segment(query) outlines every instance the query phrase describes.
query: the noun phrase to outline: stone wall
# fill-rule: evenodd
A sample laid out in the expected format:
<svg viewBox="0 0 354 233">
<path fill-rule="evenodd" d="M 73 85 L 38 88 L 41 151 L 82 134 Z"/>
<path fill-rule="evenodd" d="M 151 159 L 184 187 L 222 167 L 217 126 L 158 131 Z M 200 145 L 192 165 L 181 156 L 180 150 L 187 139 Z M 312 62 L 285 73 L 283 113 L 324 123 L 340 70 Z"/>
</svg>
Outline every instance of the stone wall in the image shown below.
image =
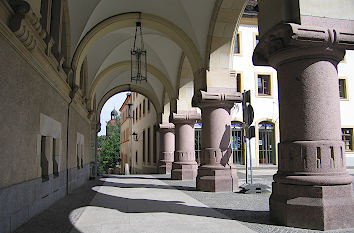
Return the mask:
<svg viewBox="0 0 354 233">
<path fill-rule="evenodd" d="M 11 186 L 6 188 L 0 189 L 0 232 L 11 232 L 27 221 L 31 218 L 40 213 L 57 201 L 66 195 L 67 172 L 62 170 L 56 178 L 51 174 L 48 181 L 44 182 L 39 178 Z M 87 163 L 82 169 L 73 168 L 69 170 L 69 192 L 70 192 L 82 185 L 88 180 L 89 176 L 90 167 Z"/>
<path fill-rule="evenodd" d="M 0 107 L 1 111 L 0 118 L 1 125 L 0 130 L 0 142 L 1 146 L 0 159 L 0 232 L 8 232 L 14 230 L 30 218 L 41 212 L 66 194 L 67 190 L 70 192 L 83 184 L 88 180 L 90 172 L 90 122 L 87 118 L 87 112 L 80 103 L 74 102 L 70 105 L 69 146 L 67 151 L 67 134 L 68 108 L 70 100 L 68 91 L 60 88 L 54 84 L 56 80 L 62 77 L 50 75 L 43 70 L 51 68 L 30 57 L 27 50 L 21 44 L 10 40 L 11 36 L 4 34 L 0 30 Z M 41 136 L 55 137 L 60 143 L 60 149 L 58 149 L 58 175 L 53 175 L 53 163 L 52 152 L 47 155 L 49 168 L 49 179 L 42 179 L 41 162 Z M 77 133 L 83 135 L 82 163 L 77 167 L 76 153 Z M 49 119 L 48 122 L 55 122 L 55 124 L 43 123 L 43 119 Z M 67 155 L 69 159 L 67 164 Z"/>
</svg>

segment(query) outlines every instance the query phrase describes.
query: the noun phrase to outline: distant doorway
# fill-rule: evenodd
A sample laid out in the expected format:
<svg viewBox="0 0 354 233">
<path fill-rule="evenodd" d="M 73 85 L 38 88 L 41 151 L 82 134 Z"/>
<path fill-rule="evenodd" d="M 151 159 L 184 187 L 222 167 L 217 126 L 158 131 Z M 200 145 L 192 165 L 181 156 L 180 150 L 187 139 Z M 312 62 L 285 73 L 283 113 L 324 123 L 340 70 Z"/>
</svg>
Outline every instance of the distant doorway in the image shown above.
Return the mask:
<svg viewBox="0 0 354 233">
<path fill-rule="evenodd" d="M 201 138 L 202 127 L 201 123 L 196 123 L 195 126 L 195 157 L 196 161 L 200 166 L 200 162 L 202 147 L 202 136 Z"/>
<path fill-rule="evenodd" d="M 233 163 L 236 164 L 244 164 L 244 149 L 243 130 L 243 124 L 242 122 L 234 121 L 232 123 L 231 121 L 232 133 L 232 145 Z"/>
<path fill-rule="evenodd" d="M 274 164 L 276 163 L 275 158 L 275 138 L 274 123 L 264 121 L 259 123 L 258 127 L 259 135 L 259 164 Z"/>
</svg>

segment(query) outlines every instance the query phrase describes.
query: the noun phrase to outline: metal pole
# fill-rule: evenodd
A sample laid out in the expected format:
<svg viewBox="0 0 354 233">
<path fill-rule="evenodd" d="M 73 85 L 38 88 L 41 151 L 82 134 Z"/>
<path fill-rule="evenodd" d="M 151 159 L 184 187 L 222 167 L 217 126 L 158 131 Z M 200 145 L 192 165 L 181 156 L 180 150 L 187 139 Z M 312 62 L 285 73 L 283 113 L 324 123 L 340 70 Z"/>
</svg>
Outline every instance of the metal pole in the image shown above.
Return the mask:
<svg viewBox="0 0 354 233">
<path fill-rule="evenodd" d="M 252 164 L 252 160 L 250 148 L 250 139 L 248 139 L 248 153 L 250 161 L 249 163 L 250 165 L 250 176 L 251 184 L 253 184 L 253 173 Z"/>
<path fill-rule="evenodd" d="M 248 184 L 248 162 L 249 154 L 248 156 L 249 150 L 248 146 L 249 142 L 249 139 L 246 137 L 245 136 L 246 142 L 246 157 L 245 161 L 246 169 L 246 184 Z"/>
<path fill-rule="evenodd" d="M 132 163 L 131 170 L 131 174 L 134 174 L 134 161 L 135 163 L 133 156 L 133 137 L 132 133 L 133 131 L 132 126 L 133 118 L 130 118 L 130 146 L 131 162 Z"/>
</svg>

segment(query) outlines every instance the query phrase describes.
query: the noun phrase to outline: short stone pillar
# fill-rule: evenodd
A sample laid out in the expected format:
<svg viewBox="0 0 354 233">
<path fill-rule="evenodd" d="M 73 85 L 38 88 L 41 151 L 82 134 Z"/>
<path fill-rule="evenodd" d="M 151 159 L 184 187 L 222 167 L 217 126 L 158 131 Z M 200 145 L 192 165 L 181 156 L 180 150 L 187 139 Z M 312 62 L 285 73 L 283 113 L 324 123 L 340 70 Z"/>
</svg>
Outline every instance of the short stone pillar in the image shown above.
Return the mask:
<svg viewBox="0 0 354 233">
<path fill-rule="evenodd" d="M 344 154 L 345 146 L 341 139 L 340 107 L 338 85 L 337 64 L 343 59 L 345 51 L 335 36 L 341 34 L 322 28 L 304 28 L 296 24 L 283 24 L 274 29 L 263 36 L 254 53 L 253 62 L 257 65 L 272 65 L 278 72 L 280 124 L 279 164 L 278 171 L 275 175 L 270 200 L 270 208 L 271 218 L 278 223 L 289 226 L 324 230 L 353 227 L 354 205 L 352 186 L 352 178 L 346 170 Z"/>
<path fill-rule="evenodd" d="M 198 170 L 197 181 L 197 189 L 201 191 L 218 192 L 232 192 L 238 190 L 238 182 L 237 171 L 233 163 L 231 144 L 231 120 L 230 111 L 234 104 L 234 102 L 241 102 L 242 98 L 241 94 L 232 94 L 210 93 L 201 91 L 193 97 L 193 105 L 198 105 L 202 111 L 202 142 L 201 165 Z"/>
<path fill-rule="evenodd" d="M 200 115 L 196 112 L 181 112 L 179 113 L 173 113 L 172 119 L 175 126 L 175 146 L 174 161 L 172 165 L 172 172 L 171 178 L 175 180 L 190 180 L 194 179 L 197 175 L 197 171 L 198 167 L 195 157 L 195 137 L 194 124 L 200 119 Z"/>
<path fill-rule="evenodd" d="M 168 124 L 161 124 L 159 125 L 160 139 L 160 150 L 159 169 L 159 173 L 162 174 L 171 174 L 172 166 L 172 162 L 174 161 L 175 139 L 174 128 L 174 124 L 170 123 L 166 123 Z"/>
</svg>

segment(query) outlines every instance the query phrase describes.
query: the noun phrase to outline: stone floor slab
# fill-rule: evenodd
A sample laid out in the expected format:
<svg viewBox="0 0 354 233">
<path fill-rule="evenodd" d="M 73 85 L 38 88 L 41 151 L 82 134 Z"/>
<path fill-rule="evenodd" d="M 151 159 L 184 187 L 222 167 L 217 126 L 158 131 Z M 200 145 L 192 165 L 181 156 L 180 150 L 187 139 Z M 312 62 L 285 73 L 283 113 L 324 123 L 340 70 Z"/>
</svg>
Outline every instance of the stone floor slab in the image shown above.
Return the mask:
<svg viewBox="0 0 354 233">
<path fill-rule="evenodd" d="M 110 176 L 94 181 L 90 181 L 84 186 L 62 199 L 40 214 L 19 228 L 15 233 L 36 233 L 40 232 L 61 233 L 76 233 L 107 232 L 111 233 L 130 232 L 156 232 L 257 232 L 262 233 L 285 232 L 293 233 L 318 232 L 310 230 L 279 226 L 269 221 L 269 208 L 268 204 L 270 193 L 260 194 L 216 193 L 200 192 L 195 189 L 195 180 L 185 181 L 169 180 L 170 175 L 162 174 L 150 175 Z M 254 178 L 259 183 L 272 184 L 272 175 L 267 175 L 274 167 L 267 167 L 254 174 Z M 354 228 L 329 232 L 344 233 L 354 232 Z M 238 172 L 240 177 L 244 176 L 243 172 Z M 240 184 L 245 181 L 242 177 Z"/>
</svg>

